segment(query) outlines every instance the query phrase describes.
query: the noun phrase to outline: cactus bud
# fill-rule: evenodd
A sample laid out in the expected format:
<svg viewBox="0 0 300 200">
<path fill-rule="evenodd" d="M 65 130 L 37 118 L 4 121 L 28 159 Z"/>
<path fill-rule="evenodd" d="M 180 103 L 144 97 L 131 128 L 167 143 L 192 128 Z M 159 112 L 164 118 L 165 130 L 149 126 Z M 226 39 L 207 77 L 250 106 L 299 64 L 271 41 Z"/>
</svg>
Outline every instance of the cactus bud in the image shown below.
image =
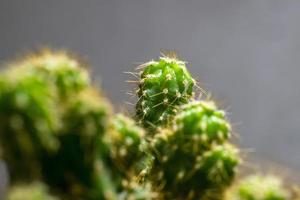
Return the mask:
<svg viewBox="0 0 300 200">
<path fill-rule="evenodd" d="M 177 60 L 178 59 L 167 57 L 161 57 L 159 61 L 152 61 L 143 65 L 140 81 L 138 86 L 139 88 L 137 94 L 139 98 L 136 107 L 136 114 L 138 119 L 144 127 L 150 128 L 154 126 L 163 125 L 167 123 L 170 119 L 170 117 L 176 113 L 176 106 L 187 103 L 192 96 L 192 92 L 194 84 L 194 81 L 190 74 L 186 69 L 185 62 Z"/>
</svg>

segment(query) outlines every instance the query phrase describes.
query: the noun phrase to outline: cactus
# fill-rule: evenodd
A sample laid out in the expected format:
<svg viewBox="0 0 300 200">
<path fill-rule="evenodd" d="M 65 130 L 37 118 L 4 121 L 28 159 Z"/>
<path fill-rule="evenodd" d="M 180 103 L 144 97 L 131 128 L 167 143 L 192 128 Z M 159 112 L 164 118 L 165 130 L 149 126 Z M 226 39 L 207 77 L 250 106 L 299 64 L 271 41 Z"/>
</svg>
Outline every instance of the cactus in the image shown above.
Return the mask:
<svg viewBox="0 0 300 200">
<path fill-rule="evenodd" d="M 2 156 L 9 166 L 11 173 L 11 177 L 13 182 L 18 179 L 32 179 L 29 177 L 37 177 L 41 176 L 39 159 L 43 157 L 43 153 L 47 153 L 57 151 L 59 144 L 56 134 L 61 125 L 60 117 L 60 109 L 55 109 L 61 105 L 61 100 L 68 96 L 75 94 L 81 90 L 88 87 L 90 83 L 87 71 L 77 61 L 67 54 L 63 52 L 54 52 L 46 50 L 41 52 L 29 55 L 18 61 L 10 63 L 6 66 L 7 70 L 2 73 L 0 80 L 0 142 L 2 146 Z"/>
<path fill-rule="evenodd" d="M 138 101 L 136 105 L 136 116 L 143 126 L 150 129 L 159 125 L 167 124 L 170 120 L 170 116 L 173 116 L 176 112 L 177 106 L 187 103 L 190 98 L 192 97 L 193 93 L 194 80 L 186 69 L 185 62 L 177 60 L 177 59 L 164 56 L 159 59 L 159 61 L 153 61 L 146 63 L 141 66 L 142 70 L 137 92 L 138 97 Z"/>
<path fill-rule="evenodd" d="M 40 51 L 36 53 L 29 54 L 29 55 L 19 62 L 11 64 L 11 67 L 18 66 L 18 68 L 23 68 L 29 73 L 35 76 L 38 76 L 48 82 L 48 84 L 53 85 L 57 91 L 56 91 L 61 98 L 69 97 L 86 88 L 90 85 L 90 80 L 89 75 L 87 71 L 87 67 L 83 63 L 78 61 L 79 59 L 74 56 L 67 53 L 63 51 L 57 51 L 57 52 L 45 49 L 47 50 Z"/>
<path fill-rule="evenodd" d="M 140 184 L 138 174 L 146 166 L 147 160 L 146 154 L 143 150 L 145 143 L 144 138 L 145 132 L 142 128 L 137 125 L 135 121 L 128 117 L 122 114 L 117 114 L 112 118 L 111 127 L 109 131 L 107 132 L 105 140 L 107 146 L 109 150 L 109 154 L 103 159 L 107 167 L 110 171 L 111 177 L 115 186 L 118 196 L 117 198 L 120 200 L 152 200 L 157 199 L 157 195 L 152 189 L 150 184 Z"/>
<path fill-rule="evenodd" d="M 224 118 L 224 112 L 217 110 L 212 102 L 200 102 L 196 101 L 183 106 L 175 117 L 174 123 L 171 129 L 166 129 L 155 135 L 151 144 L 151 148 L 154 155 L 153 163 L 147 175 L 154 185 L 159 186 L 167 199 L 195 199 L 204 198 L 217 189 L 220 196 L 216 197 L 210 197 L 210 199 L 218 199 L 222 194 L 226 187 L 230 185 L 234 177 L 237 165 L 240 161 L 237 148 L 227 143 L 226 139 L 229 135 L 230 126 Z"/>
<path fill-rule="evenodd" d="M 80 67 L 80 63 L 63 53 L 47 52 L 27 56 L 21 61 L 10 64 L 8 70 L 0 77 L 0 116 L 1 120 L 0 133 L 2 153 L 2 158 L 7 162 L 13 184 L 18 181 L 43 179 L 48 184 L 57 191 L 69 193 L 69 198 L 76 199 L 95 199 L 104 198 L 109 190 L 102 187 L 107 187 L 109 180 L 101 177 L 99 170 L 105 171 L 104 167 L 99 167 L 101 154 L 106 148 L 102 140 L 108 122 L 110 107 L 104 98 L 90 85 L 86 70 Z"/>
<path fill-rule="evenodd" d="M 29 184 L 24 184 L 12 186 L 9 190 L 6 196 L 5 200 L 59 200 L 59 198 L 54 196 L 50 194 L 49 193 L 47 186 L 44 184 L 36 182 Z"/>
<path fill-rule="evenodd" d="M 112 127 L 111 131 L 107 135 L 108 144 L 110 147 L 110 158 L 112 165 L 110 166 L 114 166 L 113 173 L 121 182 L 126 182 L 130 177 L 135 175 L 138 168 L 141 168 L 140 163 L 144 156 L 144 154 L 141 150 L 141 146 L 144 138 L 143 138 L 145 134 L 143 129 L 137 126 L 133 120 L 121 114 L 117 114 L 112 120 Z"/>
<path fill-rule="evenodd" d="M 288 190 L 284 187 L 281 179 L 273 175 L 268 175 L 264 176 L 260 175 L 252 175 L 250 176 L 245 178 L 236 185 L 233 189 L 234 190 L 229 190 L 227 197 L 228 200 L 288 200 L 290 199 L 290 195 Z"/>
<path fill-rule="evenodd" d="M 42 157 L 43 152 L 53 152 L 58 149 L 59 144 L 57 139 L 55 136 L 55 132 L 59 127 L 58 113 L 55 108 L 56 104 L 52 99 L 56 98 L 52 88 L 39 76 L 34 76 L 25 69 L 18 66 L 12 70 L 8 70 L 3 73 L 0 78 L 0 140 L 2 151 L 2 157 L 6 162 L 10 171 L 11 177 L 11 181 L 14 182 L 20 179 L 29 179 L 40 176 L 40 164 L 38 160 Z"/>
<path fill-rule="evenodd" d="M 109 106 L 103 98 L 95 90 L 89 89 L 80 93 L 68 102 L 64 107 L 63 115 L 62 119 L 64 123 L 58 137 L 61 146 L 56 154 L 45 156 L 43 162 L 43 173 L 47 183 L 63 192 L 68 191 L 73 197 L 73 199 L 86 198 L 96 199 L 105 194 L 104 193 L 100 179 L 100 174 L 97 169 L 97 161 L 101 156 L 101 152 L 105 150 L 105 146 L 103 143 L 102 138 L 108 123 L 108 116 L 110 112 Z"/>
<path fill-rule="evenodd" d="M 299 192 L 296 188 L 293 193 L 284 187 L 280 179 L 273 176 L 252 176 L 236 183 L 230 188 L 236 174 L 237 166 L 241 161 L 238 148 L 229 142 L 231 134 L 231 127 L 223 111 L 218 109 L 212 101 L 204 100 L 194 100 L 194 87 L 196 83 L 186 68 L 185 63 L 175 58 L 164 56 L 157 61 L 152 61 L 139 66 L 141 70 L 137 94 L 139 98 L 136 104 L 136 121 L 121 114 L 113 116 L 111 107 L 100 91 L 92 85 L 86 66 L 65 52 L 55 52 L 47 50 L 27 56 L 19 61 L 8 64 L 7 69 L 0 76 L 0 137 L 1 157 L 7 164 L 10 173 L 11 185 L 6 200 L 56 200 L 60 199 L 73 200 L 152 200 L 156 199 L 169 200 L 193 199 L 210 200 L 299 200 Z M 52 191 L 57 197 L 50 195 Z"/>
<path fill-rule="evenodd" d="M 188 104 L 183 105 L 180 109 L 182 110 L 175 118 L 173 123 L 174 129 L 179 134 L 183 136 L 188 135 L 196 141 L 201 140 L 200 144 L 204 146 L 210 146 L 212 142 L 217 143 L 222 143 L 227 140 L 230 136 L 230 124 L 226 121 L 225 116 L 225 112 L 216 108 L 214 102 L 210 101 L 193 101 Z"/>
</svg>

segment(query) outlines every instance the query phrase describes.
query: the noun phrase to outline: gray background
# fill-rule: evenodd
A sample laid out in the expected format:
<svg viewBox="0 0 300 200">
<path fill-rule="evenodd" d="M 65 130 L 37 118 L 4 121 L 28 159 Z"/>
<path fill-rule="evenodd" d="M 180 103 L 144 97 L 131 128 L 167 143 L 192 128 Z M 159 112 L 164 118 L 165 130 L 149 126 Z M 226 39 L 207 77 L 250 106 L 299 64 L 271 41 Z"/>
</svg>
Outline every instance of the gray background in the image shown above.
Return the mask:
<svg viewBox="0 0 300 200">
<path fill-rule="evenodd" d="M 129 89 L 124 82 L 128 77 L 122 71 L 133 71 L 135 61 L 145 61 L 159 57 L 161 49 L 175 50 L 184 60 L 188 61 L 190 71 L 201 80 L 207 90 L 211 91 L 214 96 L 221 104 L 223 108 L 228 108 L 231 120 L 240 136 L 238 141 L 247 153 L 249 147 L 256 149 L 254 155 L 261 160 L 269 160 L 292 169 L 300 170 L 300 88 L 300 36 L 300 1 L 296 0 L 147 0 L 108 0 L 104 1 L 88 0 L 62 0 L 58 1 L 30 0 L 22 1 L 0 0 L 0 60 L 4 62 L 25 50 L 43 45 L 48 45 L 55 48 L 66 48 L 81 55 L 92 63 L 95 79 L 102 81 L 102 86 L 110 98 L 118 107 L 128 100 L 124 90 Z"/>
</svg>

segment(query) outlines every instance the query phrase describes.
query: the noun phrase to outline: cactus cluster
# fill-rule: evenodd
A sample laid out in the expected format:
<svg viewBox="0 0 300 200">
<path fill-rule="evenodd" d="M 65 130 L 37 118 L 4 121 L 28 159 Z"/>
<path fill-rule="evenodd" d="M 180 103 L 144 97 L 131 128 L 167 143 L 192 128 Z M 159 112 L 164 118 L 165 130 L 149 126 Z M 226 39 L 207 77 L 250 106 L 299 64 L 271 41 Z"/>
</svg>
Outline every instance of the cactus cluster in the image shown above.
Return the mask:
<svg viewBox="0 0 300 200">
<path fill-rule="evenodd" d="M 99 89 L 93 85 L 86 65 L 76 57 L 61 51 L 44 50 L 27 56 L 17 61 L 7 64 L 0 75 L 0 139 L 1 157 L 6 163 L 9 171 L 10 183 L 5 200 L 162 200 L 297 200 L 299 195 L 291 193 L 290 189 L 283 186 L 279 178 L 272 176 L 253 176 L 234 182 L 241 160 L 238 147 L 230 142 L 231 126 L 224 111 L 218 108 L 212 100 L 204 99 L 195 99 L 195 88 L 197 84 L 186 68 L 186 63 L 174 57 L 163 56 L 157 61 L 151 61 L 139 66 L 139 78 L 136 92 L 137 96 L 136 111 L 132 118 L 123 114 L 114 114 L 112 107 Z"/>
</svg>

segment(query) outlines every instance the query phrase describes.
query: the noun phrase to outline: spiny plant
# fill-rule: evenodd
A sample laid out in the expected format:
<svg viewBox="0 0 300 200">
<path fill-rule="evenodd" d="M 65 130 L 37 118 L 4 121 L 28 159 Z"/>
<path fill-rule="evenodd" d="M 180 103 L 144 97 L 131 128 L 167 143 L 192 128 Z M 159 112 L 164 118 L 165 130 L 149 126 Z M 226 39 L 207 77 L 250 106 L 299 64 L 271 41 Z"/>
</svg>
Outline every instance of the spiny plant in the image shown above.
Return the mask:
<svg viewBox="0 0 300 200">
<path fill-rule="evenodd" d="M 49 191 L 48 187 L 44 184 L 37 182 L 33 182 L 35 183 L 27 184 L 21 184 L 12 186 L 7 193 L 7 196 L 5 200 L 59 200 L 59 198 L 54 196 L 49 193 Z"/>
<path fill-rule="evenodd" d="M 59 114 L 55 108 L 56 104 L 51 100 L 57 98 L 50 84 L 44 81 L 42 77 L 33 75 L 30 69 L 18 66 L 2 73 L 0 79 L 0 141 L 2 149 L 2 157 L 6 162 L 11 173 L 11 181 L 14 182 L 20 179 L 29 179 L 40 176 L 40 165 L 39 160 L 43 155 L 44 152 L 52 152 L 57 150 L 59 146 L 58 140 L 55 136 L 55 131 L 59 129 L 60 123 L 57 116 Z"/>
<path fill-rule="evenodd" d="M 144 127 L 152 129 L 157 126 L 166 124 L 170 120 L 170 116 L 174 115 L 177 110 L 177 106 L 187 103 L 193 96 L 193 87 L 195 82 L 186 68 L 185 62 L 170 57 L 164 56 L 157 61 L 152 61 L 145 63 L 137 68 L 141 70 L 137 93 L 139 99 L 136 105 L 136 114 L 137 118 Z"/>
<path fill-rule="evenodd" d="M 146 145 L 145 136 L 145 132 L 142 128 L 138 126 L 134 120 L 122 114 L 116 114 L 112 119 L 111 124 L 111 128 L 106 136 L 105 141 L 109 149 L 109 153 L 108 158 L 104 159 L 106 164 L 109 168 L 111 172 L 111 177 L 115 185 L 118 195 L 118 200 L 153 200 L 158 198 L 158 194 L 153 191 L 150 184 L 140 184 L 138 174 L 147 165 L 148 159 L 144 150 Z"/>
<path fill-rule="evenodd" d="M 245 178 L 235 185 L 232 190 L 229 190 L 227 195 L 227 199 L 230 200 L 286 200 L 291 199 L 291 195 L 289 191 L 285 188 L 280 178 L 273 175 L 264 175 L 266 176 L 258 175 L 252 175 L 250 176 Z"/>
<path fill-rule="evenodd" d="M 98 161 L 101 156 L 101 154 L 106 148 L 102 140 L 105 131 L 108 123 L 108 116 L 110 111 L 110 107 L 97 91 L 90 89 L 86 89 L 69 100 L 68 104 L 63 107 L 62 121 L 64 122 L 60 131 L 58 134 L 58 139 L 60 143 L 60 147 L 56 154 L 50 155 L 46 155 L 43 160 L 43 174 L 48 184 L 62 192 L 67 191 L 71 194 L 73 199 L 87 198 L 90 199 L 97 199 L 105 194 L 99 170 L 97 168 Z"/>
<path fill-rule="evenodd" d="M 35 53 L 30 54 L 23 59 L 18 62 L 10 64 L 11 68 L 19 70 L 17 69 L 23 68 L 28 73 L 30 73 L 34 76 L 38 76 L 46 81 L 55 88 L 56 92 L 62 100 L 65 97 L 69 97 L 86 88 L 90 86 L 90 78 L 87 70 L 87 66 L 83 62 L 79 61 L 78 57 L 72 55 L 63 51 L 56 52 L 46 49 Z"/>
<path fill-rule="evenodd" d="M 111 166 L 115 167 L 113 175 L 126 185 L 130 178 L 136 174 L 136 170 L 142 167 L 140 162 L 143 158 L 144 154 L 142 150 L 143 141 L 145 134 L 144 130 L 138 126 L 137 126 L 135 121 L 128 117 L 122 114 L 117 114 L 119 115 L 114 116 L 112 120 L 112 127 L 106 139 L 109 146 L 110 156 L 112 162 Z"/>
<path fill-rule="evenodd" d="M 105 178 L 100 178 L 100 170 L 104 170 L 99 160 L 102 149 L 105 149 L 101 139 L 106 129 L 110 111 L 110 106 L 97 90 L 91 86 L 86 70 L 79 62 L 64 52 L 55 52 L 47 51 L 25 57 L 23 60 L 9 64 L 8 69 L 1 76 L 0 106 L 1 126 L 0 136 L 1 140 L 2 158 L 7 162 L 12 182 L 37 180 L 42 179 L 54 190 L 59 193 L 65 192 L 69 194 L 68 198 L 75 199 L 104 199 L 109 190 L 102 188 L 110 184 L 105 182 Z"/>
<path fill-rule="evenodd" d="M 238 149 L 226 141 L 230 134 L 230 126 L 226 119 L 223 111 L 217 109 L 213 102 L 199 101 L 193 101 L 185 105 L 181 106 L 180 110 L 175 117 L 171 128 L 163 130 L 155 135 L 150 148 L 152 150 L 154 160 L 147 175 L 154 185 L 158 186 L 163 193 L 166 199 L 221 199 L 223 193 L 233 180 L 240 160 L 238 153 Z"/>
</svg>

